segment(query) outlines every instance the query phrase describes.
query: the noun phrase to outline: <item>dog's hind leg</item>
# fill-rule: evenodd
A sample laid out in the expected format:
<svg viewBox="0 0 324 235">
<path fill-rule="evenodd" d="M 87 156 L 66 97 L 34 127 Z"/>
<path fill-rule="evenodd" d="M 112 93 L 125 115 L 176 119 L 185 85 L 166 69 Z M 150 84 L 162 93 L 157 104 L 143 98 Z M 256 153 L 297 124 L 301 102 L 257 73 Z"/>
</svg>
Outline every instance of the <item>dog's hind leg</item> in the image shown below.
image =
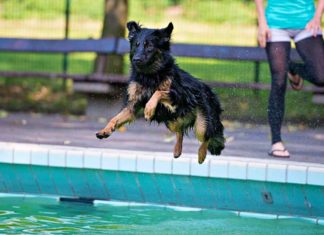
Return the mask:
<svg viewBox="0 0 324 235">
<path fill-rule="evenodd" d="M 206 157 L 207 153 L 207 152 L 209 141 L 204 141 L 200 146 L 198 152 L 198 163 L 201 164 L 203 163 Z"/>
<path fill-rule="evenodd" d="M 180 157 L 180 156 L 182 153 L 182 149 L 183 137 L 183 133 L 181 132 L 176 132 L 176 143 L 174 147 L 174 158 L 176 158 Z"/>
<path fill-rule="evenodd" d="M 207 126 L 206 118 L 204 114 L 199 110 L 198 110 L 196 114 L 196 118 L 194 126 L 195 133 L 196 137 L 201 143 L 201 144 L 198 151 L 198 160 L 199 164 L 202 164 L 206 158 L 209 141 L 205 139 L 205 135 Z"/>
</svg>

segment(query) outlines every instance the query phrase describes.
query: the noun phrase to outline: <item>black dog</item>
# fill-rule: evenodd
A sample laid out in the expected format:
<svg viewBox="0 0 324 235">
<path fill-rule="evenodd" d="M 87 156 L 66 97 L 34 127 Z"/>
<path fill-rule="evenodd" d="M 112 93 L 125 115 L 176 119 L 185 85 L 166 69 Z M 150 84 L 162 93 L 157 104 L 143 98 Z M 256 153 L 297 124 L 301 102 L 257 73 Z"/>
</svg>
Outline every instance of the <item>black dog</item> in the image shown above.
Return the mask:
<svg viewBox="0 0 324 235">
<path fill-rule="evenodd" d="M 115 129 L 134 120 L 137 113 L 144 109 L 144 116 L 146 120 L 156 121 L 159 123 L 163 122 L 169 130 L 176 133 L 177 140 L 174 150 L 174 157 L 176 158 L 180 156 L 182 152 L 182 146 L 183 136 L 189 129 L 193 128 L 197 139 L 202 143 L 198 152 L 198 162 L 201 163 L 205 160 L 208 148 L 211 154 L 219 155 L 223 149 L 225 140 L 223 134 L 223 126 L 220 120 L 220 115 L 222 111 L 217 97 L 209 87 L 178 67 L 170 53 L 170 39 L 174 24 L 170 23 L 166 28 L 160 29 L 153 29 L 143 28 L 135 22 L 128 22 L 127 27 L 129 31 L 129 39 L 131 47 L 130 55 L 131 67 L 131 74 L 127 91 L 127 103 L 120 113 L 110 120 L 106 127 L 95 135 L 100 139 L 109 137 L 113 133 Z"/>
</svg>

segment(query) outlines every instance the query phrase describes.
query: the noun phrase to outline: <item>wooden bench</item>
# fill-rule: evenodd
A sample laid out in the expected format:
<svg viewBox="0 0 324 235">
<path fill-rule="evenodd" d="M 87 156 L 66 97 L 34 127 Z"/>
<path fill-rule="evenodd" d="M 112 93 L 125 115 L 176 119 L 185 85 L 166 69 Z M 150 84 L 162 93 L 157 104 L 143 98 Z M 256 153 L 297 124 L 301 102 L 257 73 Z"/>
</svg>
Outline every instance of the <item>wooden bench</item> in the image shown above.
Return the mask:
<svg viewBox="0 0 324 235">
<path fill-rule="evenodd" d="M 55 53 L 79 53 L 86 52 L 106 54 L 113 54 L 124 55 L 129 52 L 129 43 L 126 39 L 122 38 L 92 39 L 79 39 L 57 40 L 32 39 L 10 38 L 0 38 L 0 51 L 11 52 Z M 173 56 L 180 57 L 205 58 L 222 60 L 241 61 L 249 61 L 257 63 L 268 60 L 264 49 L 256 47 L 228 46 L 174 43 L 171 48 Z M 26 71 L 22 72 L 14 71 L 0 71 L 0 77 L 30 77 L 55 79 L 56 78 L 71 79 L 77 82 L 116 84 L 117 85 L 126 85 L 128 78 L 124 75 L 84 74 L 52 73 L 48 72 L 34 72 Z M 214 81 L 206 83 L 214 87 L 243 88 L 256 89 L 270 89 L 270 84 L 263 84 L 254 82 L 248 83 L 232 83 Z M 324 91 L 324 89 L 311 86 L 306 86 L 304 90 L 319 92 Z M 291 49 L 291 58 L 294 60 L 300 60 L 299 56 L 295 49 Z"/>
</svg>

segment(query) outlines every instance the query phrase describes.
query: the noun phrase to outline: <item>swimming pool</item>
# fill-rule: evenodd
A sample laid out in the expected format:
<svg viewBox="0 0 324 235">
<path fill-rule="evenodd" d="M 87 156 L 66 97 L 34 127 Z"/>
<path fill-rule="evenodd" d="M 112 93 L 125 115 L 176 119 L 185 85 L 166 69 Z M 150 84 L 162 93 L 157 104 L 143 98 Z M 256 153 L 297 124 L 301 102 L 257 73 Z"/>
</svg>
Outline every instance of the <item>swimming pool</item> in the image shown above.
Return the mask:
<svg viewBox="0 0 324 235">
<path fill-rule="evenodd" d="M 176 206 L 203 209 L 209 213 L 225 213 L 218 210 L 233 211 L 239 215 L 264 215 L 274 219 L 286 216 L 309 218 L 315 224 L 323 224 L 324 212 L 324 166 L 320 164 L 227 157 L 208 158 L 205 164 L 199 165 L 196 161 L 196 156 L 187 154 L 179 159 L 174 159 L 167 153 L 143 152 L 106 149 L 8 143 L 0 143 L 0 192 L 9 194 L 14 193 L 20 195 L 39 195 L 61 197 L 71 199 L 85 199 L 89 202 L 93 200 L 116 201 L 127 203 L 132 202 L 163 206 Z"/>
<path fill-rule="evenodd" d="M 236 234 L 245 235 L 274 234 L 279 235 L 320 234 L 324 234 L 324 225 L 317 225 L 314 220 L 288 217 L 282 216 L 278 218 L 270 215 L 244 214 L 239 215 L 235 212 L 216 210 L 202 210 L 190 208 L 168 207 L 122 203 L 118 203 L 99 201 L 95 201 L 94 205 L 81 203 L 63 203 L 58 201 L 57 198 L 51 197 L 8 195 L 0 195 L 0 233 L 15 234 L 19 233 L 28 234 L 47 234 L 51 233 L 64 234 L 187 234 Z"/>
</svg>

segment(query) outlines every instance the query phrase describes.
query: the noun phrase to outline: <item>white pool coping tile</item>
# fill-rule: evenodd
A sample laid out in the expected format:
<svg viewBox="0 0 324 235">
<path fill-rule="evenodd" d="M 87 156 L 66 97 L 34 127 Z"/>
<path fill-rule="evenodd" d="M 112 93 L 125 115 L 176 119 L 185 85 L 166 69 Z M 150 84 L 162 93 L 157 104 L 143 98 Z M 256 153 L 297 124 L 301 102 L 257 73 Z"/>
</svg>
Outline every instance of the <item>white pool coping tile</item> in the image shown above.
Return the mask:
<svg viewBox="0 0 324 235">
<path fill-rule="evenodd" d="M 107 170 L 118 171 L 119 169 L 119 156 L 116 152 L 115 154 L 111 154 L 107 152 L 103 152 L 102 154 L 101 165 L 101 169 L 103 170 Z"/>
<path fill-rule="evenodd" d="M 44 149 L 40 148 L 41 149 L 33 148 L 31 152 L 31 164 L 34 165 L 41 165 L 45 166 L 49 165 L 49 151 L 48 149 Z"/>
<path fill-rule="evenodd" d="M 49 166 L 58 167 L 65 167 L 66 165 L 66 151 L 59 149 L 50 149 L 49 152 Z"/>
<path fill-rule="evenodd" d="M 167 157 L 156 156 L 154 162 L 154 173 L 159 174 L 172 174 L 172 159 Z"/>
<path fill-rule="evenodd" d="M 228 168 L 229 162 L 225 160 L 218 160 L 220 159 L 214 160 L 214 159 L 210 161 L 209 174 L 210 177 L 221 178 L 228 178 Z"/>
<path fill-rule="evenodd" d="M 240 162 L 230 161 L 228 167 L 228 178 L 237 179 L 246 180 L 247 178 L 247 163 L 245 162 Z"/>
<path fill-rule="evenodd" d="M 84 160 L 83 155 L 84 157 L 84 153 L 83 151 L 69 150 L 70 151 L 66 151 L 66 167 L 77 168 L 83 168 L 84 166 Z"/>
<path fill-rule="evenodd" d="M 189 158 L 176 158 L 178 159 L 173 159 L 172 164 L 172 174 L 177 175 L 190 175 L 190 171 L 191 159 Z"/>
<path fill-rule="evenodd" d="M 285 183 L 287 182 L 287 166 L 289 165 L 283 164 L 268 164 L 267 166 L 267 170 L 266 181 L 272 182 Z"/>
<path fill-rule="evenodd" d="M 266 159 L 245 158 L 229 156 L 213 157 L 208 157 L 203 164 L 198 164 L 196 154 L 185 154 L 177 159 L 171 157 L 170 153 L 135 151 L 130 151 L 115 149 L 83 148 L 81 147 L 27 144 L 0 142 L 0 163 L 28 164 L 58 167 L 67 167 L 97 169 L 117 171 L 125 171 L 149 173 L 182 175 L 247 180 L 251 180 L 286 183 L 317 185 L 324 186 L 324 164 Z"/>
<path fill-rule="evenodd" d="M 0 162 L 5 163 L 13 163 L 14 155 L 14 147 L 10 146 L 6 145 L 8 146 L 1 146 L 0 149 Z"/>
<path fill-rule="evenodd" d="M 135 154 L 125 153 L 121 152 L 119 156 L 119 171 L 127 171 L 134 172 L 136 171 L 137 159 L 137 158 Z"/>
<path fill-rule="evenodd" d="M 300 166 L 288 165 L 287 171 L 288 169 L 287 176 L 287 183 L 304 184 L 306 184 L 307 180 L 307 167 L 305 166 Z"/>
<path fill-rule="evenodd" d="M 151 155 L 137 155 L 136 171 L 138 172 L 147 173 L 154 173 L 154 161 L 155 159 L 153 154 Z"/>
<path fill-rule="evenodd" d="M 196 158 L 191 158 L 191 166 L 190 175 L 193 176 L 208 177 L 209 175 L 210 161 L 206 161 L 204 164 L 200 164 L 198 163 Z"/>
<path fill-rule="evenodd" d="M 263 163 L 259 163 L 251 162 L 249 163 L 248 164 L 247 175 L 247 179 L 249 180 L 262 181 L 266 181 L 266 176 L 267 164 Z"/>
<path fill-rule="evenodd" d="M 84 156 L 84 163 L 83 167 L 85 168 L 92 169 L 101 169 L 102 157 L 102 152 L 98 151 L 94 151 L 86 150 L 84 152 L 83 158 Z"/>
<path fill-rule="evenodd" d="M 29 148 L 19 147 L 15 147 L 13 155 L 14 155 L 13 159 L 13 163 L 18 164 L 28 164 L 28 166 L 31 162 L 31 149 Z"/>
<path fill-rule="evenodd" d="M 307 180 L 307 184 L 314 185 L 324 186 L 324 167 L 309 167 L 308 170 Z"/>
</svg>

